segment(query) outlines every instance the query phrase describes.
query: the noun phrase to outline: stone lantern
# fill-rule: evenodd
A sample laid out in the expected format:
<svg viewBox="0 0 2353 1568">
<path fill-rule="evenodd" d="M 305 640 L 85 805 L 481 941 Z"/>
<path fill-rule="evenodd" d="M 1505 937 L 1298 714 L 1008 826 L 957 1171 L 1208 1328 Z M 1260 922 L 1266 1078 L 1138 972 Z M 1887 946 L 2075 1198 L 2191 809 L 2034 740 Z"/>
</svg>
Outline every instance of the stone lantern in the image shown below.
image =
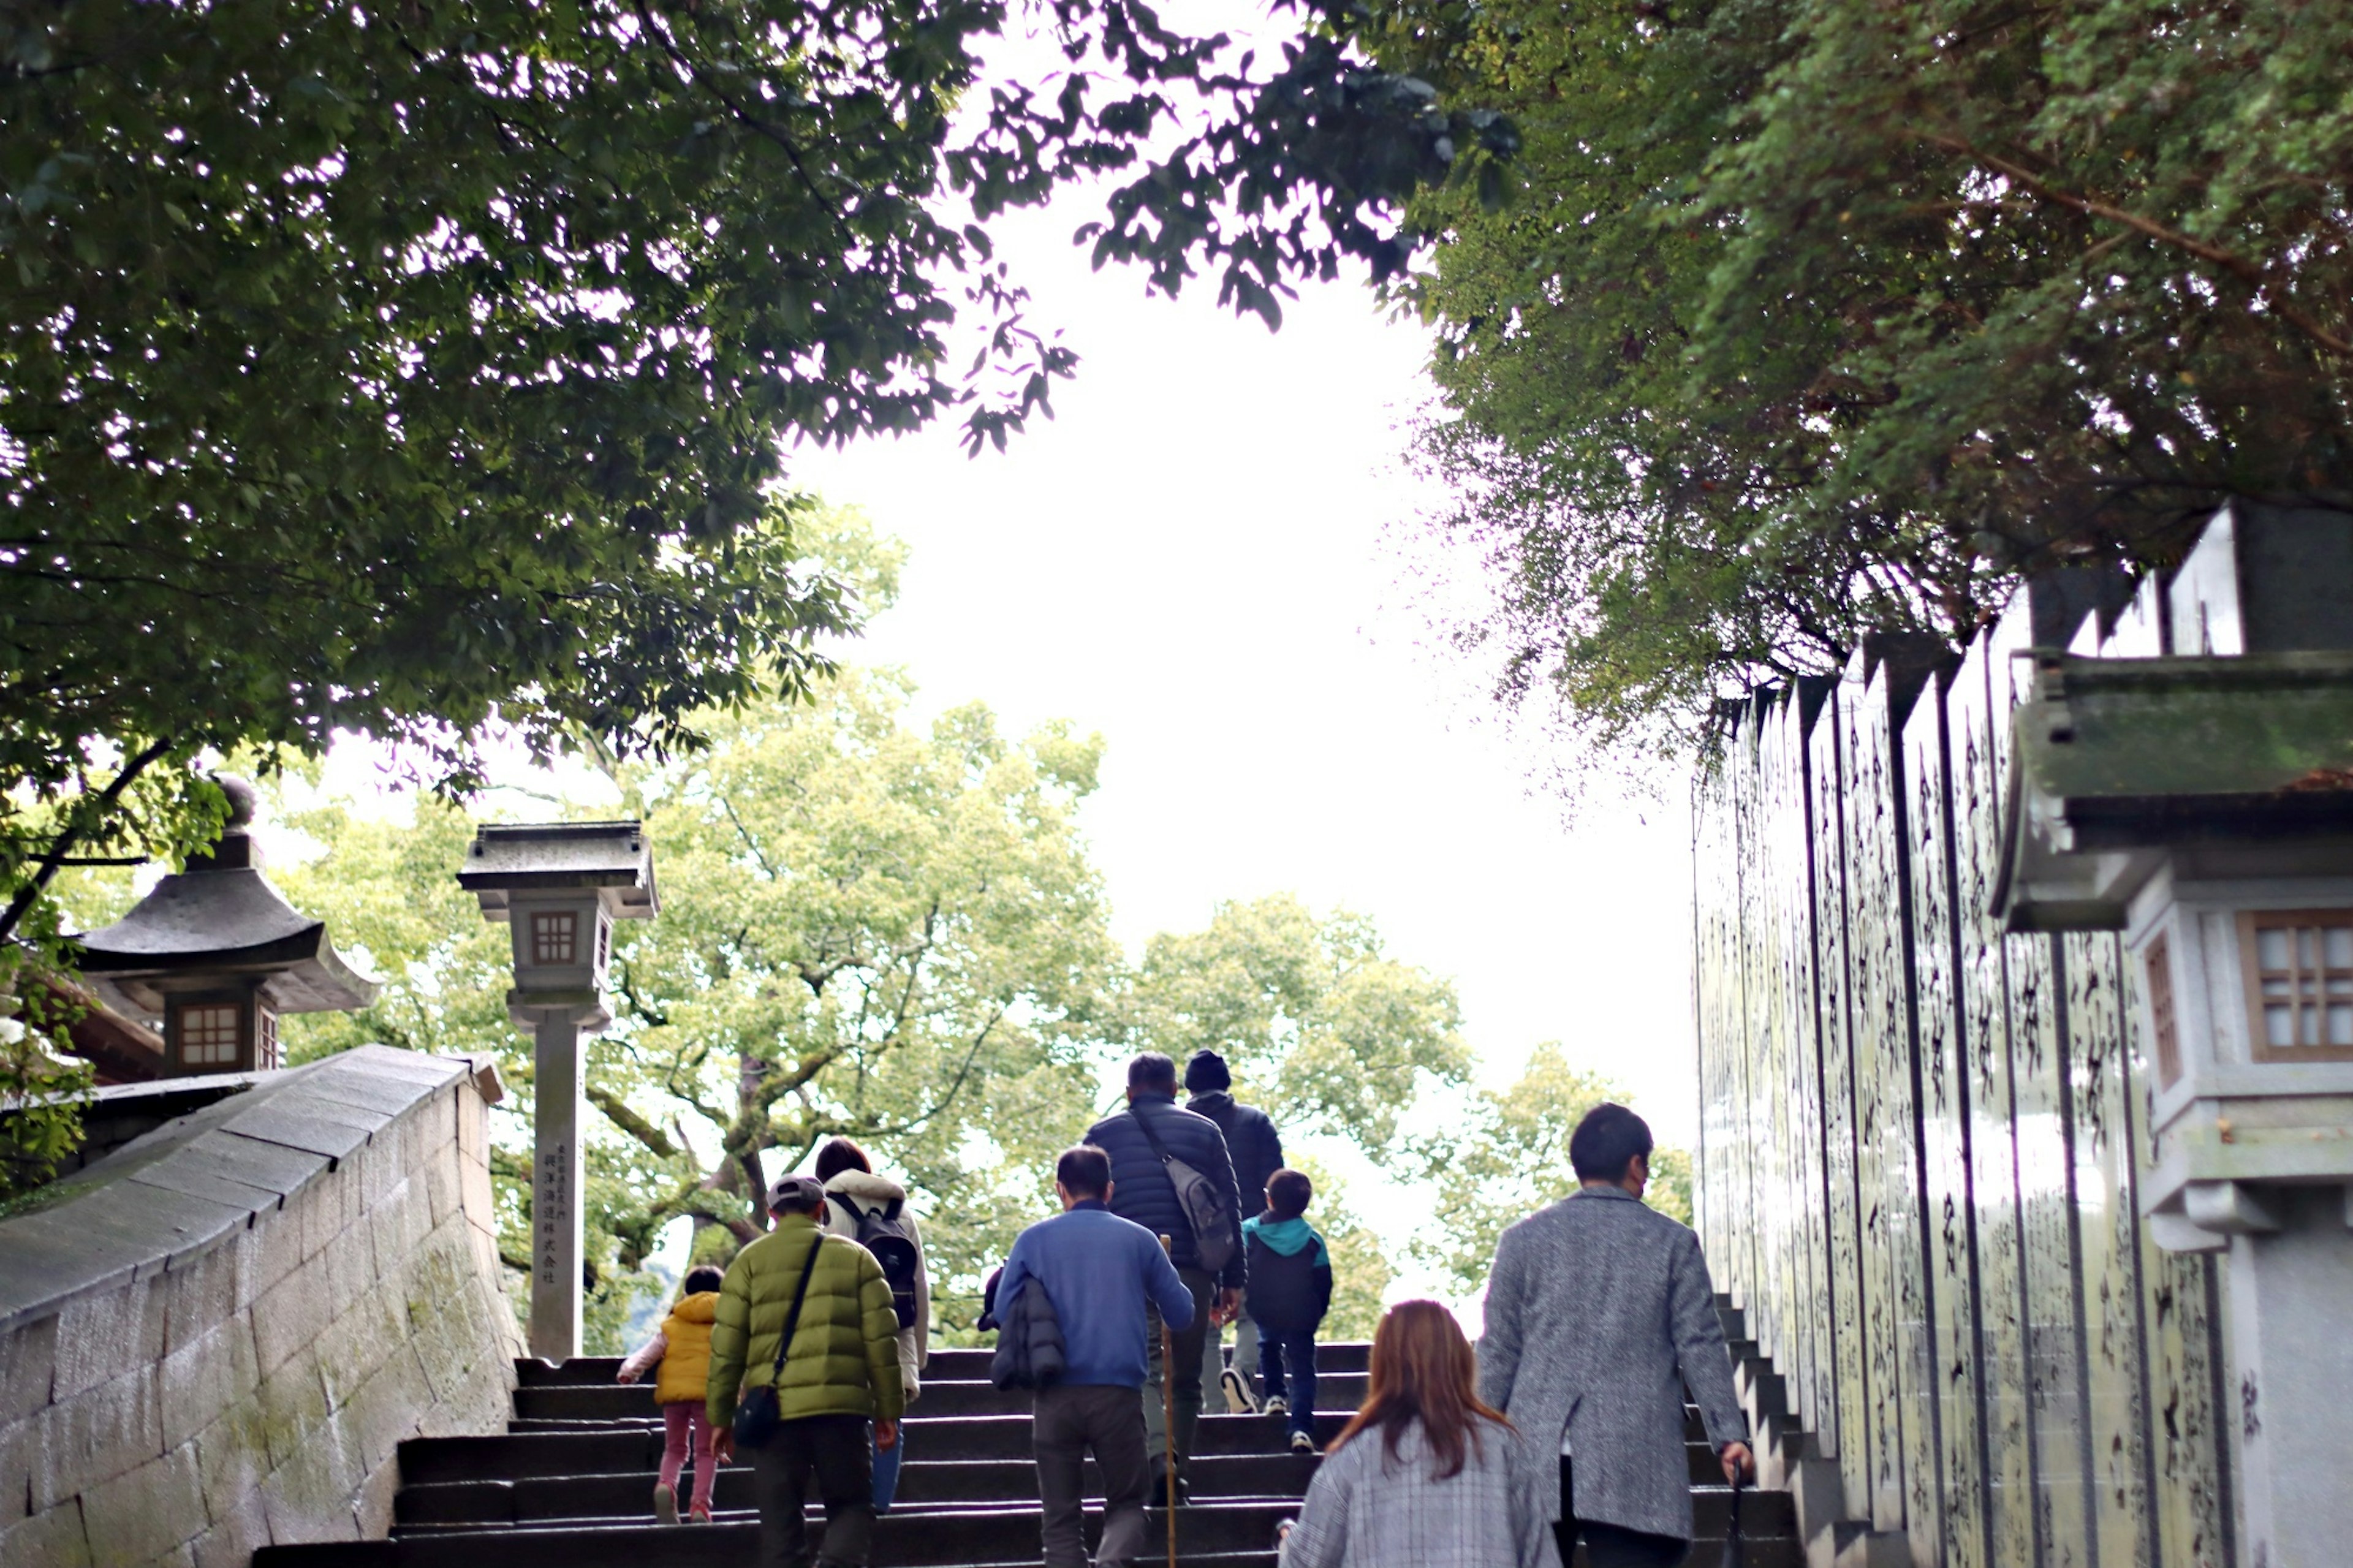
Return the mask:
<svg viewBox="0 0 2353 1568">
<path fill-rule="evenodd" d="M 166 876 L 119 921 L 81 936 L 79 970 L 103 1001 L 135 1018 L 161 1020 L 164 1076 L 268 1070 L 280 1066 L 277 1020 L 281 1014 L 357 1009 L 372 1000 L 379 985 L 351 969 L 328 941 L 324 923 L 296 911 L 264 876 L 261 847 L 251 834 L 256 798 L 248 784 L 226 776 L 216 781 L 230 801 L 229 821 L 211 855 L 190 857 L 183 872 Z"/>
<path fill-rule="evenodd" d="M 533 1355 L 558 1361 L 579 1354 L 582 1273 L 582 1034 L 600 1031 L 611 1021 L 604 993 L 614 920 L 651 918 L 659 909 L 650 852 L 640 822 L 622 821 L 481 826 L 457 879 L 478 897 L 484 918 L 510 925 L 514 984 L 507 998 L 512 1021 L 533 1034 L 536 1086 L 533 1196 L 533 1254 L 529 1342 Z"/>
<path fill-rule="evenodd" d="M 2342 1454 L 2353 1449 L 2353 514 L 2232 505 L 2215 518 L 2170 582 L 2151 581 L 2108 627 L 2088 627 L 2069 651 L 2037 650 L 2031 699 L 2016 710 L 2010 832 L 1998 901 L 2012 930 L 2120 930 L 2135 986 L 2136 1032 L 2149 1058 L 2148 1160 L 2139 1177 L 2139 1204 L 2153 1239 L 2169 1250 L 2227 1250 L 2247 1544 L 2244 1563 L 2316 1563 L 2343 1557 Z"/>
</svg>

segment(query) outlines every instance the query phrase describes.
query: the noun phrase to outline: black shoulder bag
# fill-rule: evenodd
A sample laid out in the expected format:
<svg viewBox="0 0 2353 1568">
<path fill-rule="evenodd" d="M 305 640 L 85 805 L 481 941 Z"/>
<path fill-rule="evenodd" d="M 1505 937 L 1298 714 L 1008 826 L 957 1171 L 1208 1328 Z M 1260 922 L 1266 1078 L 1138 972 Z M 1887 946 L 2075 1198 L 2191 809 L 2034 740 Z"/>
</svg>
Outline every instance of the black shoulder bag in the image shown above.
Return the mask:
<svg viewBox="0 0 2353 1568">
<path fill-rule="evenodd" d="M 776 1434 L 782 1421 L 779 1387 L 814 1268 L 825 1234 L 820 1228 L 814 1236 L 783 1331 L 768 1386 L 753 1388 L 739 1403 L 733 1421 L 734 1440 L 739 1447 L 755 1448 L 765 1446 Z"/>
<path fill-rule="evenodd" d="M 1221 1271 L 1235 1254 L 1236 1226 L 1229 1197 L 1195 1167 L 1171 1154 L 1145 1118 L 1133 1108 L 1129 1111 L 1171 1179 L 1178 1205 L 1191 1229 L 1199 1268 L 1213 1274 Z"/>
</svg>

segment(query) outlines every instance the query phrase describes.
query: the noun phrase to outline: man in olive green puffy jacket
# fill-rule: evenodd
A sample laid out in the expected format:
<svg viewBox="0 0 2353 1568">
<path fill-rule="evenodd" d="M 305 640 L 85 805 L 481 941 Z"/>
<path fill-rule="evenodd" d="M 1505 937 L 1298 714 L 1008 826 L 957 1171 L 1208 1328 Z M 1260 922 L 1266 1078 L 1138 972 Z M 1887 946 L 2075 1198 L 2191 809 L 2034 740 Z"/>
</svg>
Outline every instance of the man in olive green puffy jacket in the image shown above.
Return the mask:
<svg viewBox="0 0 2353 1568">
<path fill-rule="evenodd" d="M 874 1256 L 854 1240 L 824 1235 L 817 1221 L 826 1195 L 813 1178 L 786 1174 L 771 1186 L 768 1202 L 777 1227 L 744 1247 L 725 1272 L 712 1333 L 706 1410 L 721 1457 L 733 1456 L 733 1423 L 739 1399 L 754 1388 L 775 1385 L 782 1421 L 774 1437 L 750 1452 L 761 1519 L 761 1568 L 808 1568 L 803 1501 L 813 1471 L 828 1514 L 816 1564 L 859 1568 L 870 1562 L 873 1524 L 871 1459 L 865 1423 L 874 1422 L 874 1446 L 885 1452 L 894 1447 L 903 1403 L 897 1342 L 898 1323 L 889 1286 Z M 776 1376 L 779 1343 L 806 1266 L 809 1278 L 789 1350 Z"/>
</svg>

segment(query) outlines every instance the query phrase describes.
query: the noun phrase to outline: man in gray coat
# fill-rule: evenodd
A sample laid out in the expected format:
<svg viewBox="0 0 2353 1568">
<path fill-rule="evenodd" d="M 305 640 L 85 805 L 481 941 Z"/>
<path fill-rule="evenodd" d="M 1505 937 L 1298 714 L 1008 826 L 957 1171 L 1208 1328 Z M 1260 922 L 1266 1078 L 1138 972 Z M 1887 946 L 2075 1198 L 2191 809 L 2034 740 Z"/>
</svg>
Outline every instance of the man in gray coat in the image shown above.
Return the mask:
<svg viewBox="0 0 2353 1568">
<path fill-rule="evenodd" d="M 1489 1283 L 1479 1362 L 1481 1397 L 1507 1415 L 1531 1443 L 1559 1446 L 1558 1495 L 1547 1499 L 1564 1564 L 1582 1535 L 1592 1568 L 1671 1568 L 1687 1556 L 1694 1526 L 1684 1440 L 1684 1388 L 1692 1392 L 1728 1482 L 1754 1469 L 1706 1266 L 1694 1233 L 1641 1203 L 1652 1143 L 1646 1123 L 1626 1108 L 1606 1103 L 1586 1115 L 1571 1137 L 1570 1154 L 1581 1190 L 1506 1229 L 1500 1240 Z"/>
</svg>

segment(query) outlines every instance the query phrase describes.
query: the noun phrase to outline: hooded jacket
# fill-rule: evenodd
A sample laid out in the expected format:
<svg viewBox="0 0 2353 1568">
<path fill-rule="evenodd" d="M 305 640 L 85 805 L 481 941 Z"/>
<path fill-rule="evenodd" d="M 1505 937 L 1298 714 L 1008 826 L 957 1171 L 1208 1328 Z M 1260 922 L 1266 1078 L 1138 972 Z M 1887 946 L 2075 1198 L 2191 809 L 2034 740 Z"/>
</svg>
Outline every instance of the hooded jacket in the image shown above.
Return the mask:
<svg viewBox="0 0 2353 1568">
<path fill-rule="evenodd" d="M 731 1427 L 741 1391 L 771 1384 L 780 1340 L 810 1247 L 818 1249 L 778 1390 L 779 1414 L 785 1421 L 833 1413 L 896 1421 L 903 1408 L 897 1346 L 898 1324 L 887 1282 L 873 1255 L 856 1243 L 821 1233 L 813 1215 L 789 1213 L 777 1217 L 776 1229 L 744 1247 L 727 1270 L 714 1314 L 705 1413 L 715 1429 Z"/>
<path fill-rule="evenodd" d="M 1225 1140 L 1232 1164 L 1242 1215 L 1255 1214 L 1263 1206 L 1265 1184 L 1275 1172 L 1283 1168 L 1283 1154 L 1278 1130 L 1265 1111 L 1238 1102 L 1228 1090 L 1213 1090 L 1191 1095 L 1185 1108 L 1217 1123 Z"/>
<path fill-rule="evenodd" d="M 1192 1230 L 1178 1204 L 1174 1183 L 1135 1119 L 1147 1116 L 1171 1156 L 1189 1164 L 1233 1195 L 1233 1169 L 1222 1134 L 1213 1121 L 1176 1106 L 1171 1094 L 1139 1094 L 1126 1110 L 1103 1119 L 1089 1130 L 1084 1142 L 1104 1150 L 1110 1160 L 1113 1184 L 1110 1211 L 1154 1234 L 1171 1237 L 1171 1258 L 1178 1268 L 1199 1268 L 1199 1255 Z M 1239 1289 L 1245 1279 L 1245 1266 L 1239 1231 L 1240 1215 L 1250 1211 L 1234 1201 L 1234 1247 L 1218 1282 Z"/>
<path fill-rule="evenodd" d="M 918 1251 L 918 1267 L 915 1286 L 915 1323 L 898 1331 L 897 1338 L 903 1397 L 908 1404 L 914 1403 L 920 1394 L 919 1372 L 928 1362 L 928 1332 L 931 1301 L 927 1259 L 914 1214 L 902 1206 L 900 1218 Z M 867 1210 L 881 1209 L 895 1200 L 903 1205 L 907 1195 L 902 1185 L 884 1177 L 852 1169 L 838 1173 L 824 1184 L 829 1198 L 839 1195 Z M 829 1201 L 820 1214 L 828 1233 L 856 1239 L 856 1224 L 838 1202 Z"/>
<path fill-rule="evenodd" d="M 1246 1222 L 1243 1227 L 1249 1270 L 1247 1303 L 1250 1317 L 1266 1332 L 1314 1332 L 1328 1312 L 1335 1282 L 1324 1241 L 1303 1215 L 1278 1219 L 1270 1211 Z"/>
</svg>

